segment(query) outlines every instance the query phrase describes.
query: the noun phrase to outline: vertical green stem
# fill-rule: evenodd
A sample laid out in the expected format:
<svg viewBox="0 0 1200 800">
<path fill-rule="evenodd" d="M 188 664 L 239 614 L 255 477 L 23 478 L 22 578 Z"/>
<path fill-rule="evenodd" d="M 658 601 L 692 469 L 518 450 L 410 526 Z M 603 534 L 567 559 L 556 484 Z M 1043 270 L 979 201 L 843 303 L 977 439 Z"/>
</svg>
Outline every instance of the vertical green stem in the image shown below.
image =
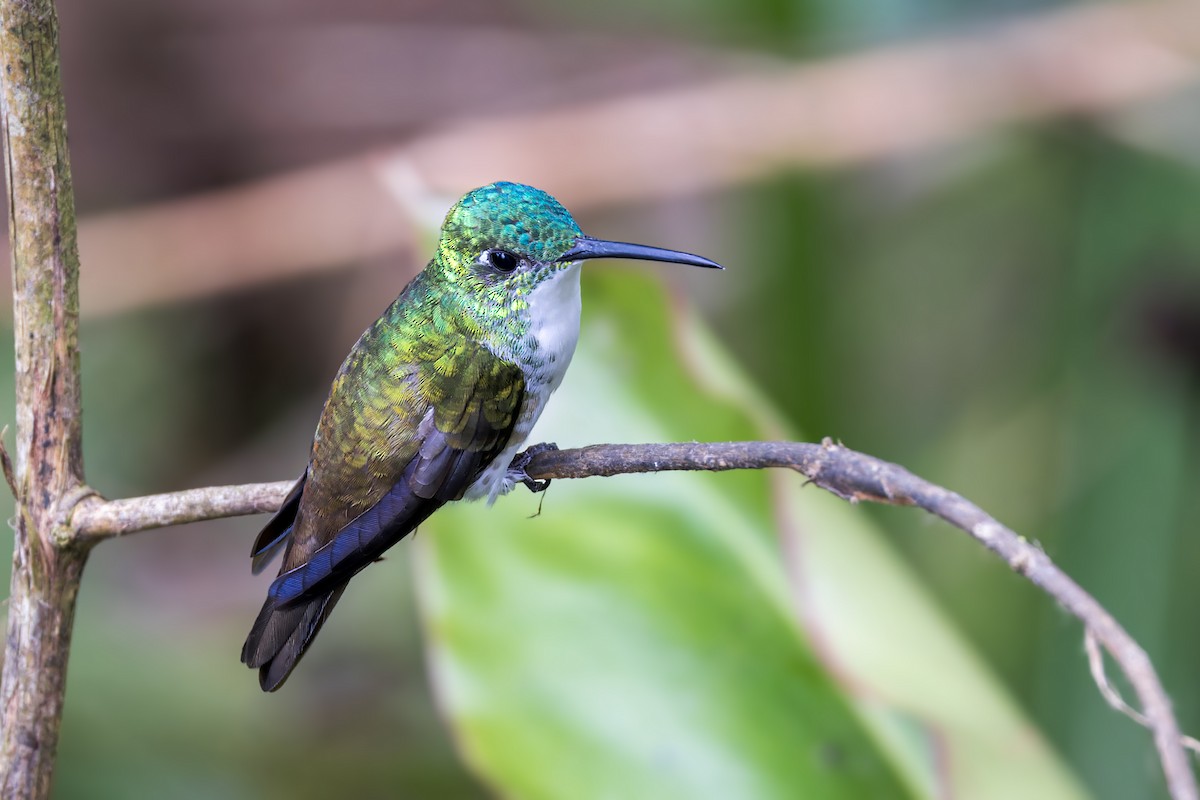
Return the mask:
<svg viewBox="0 0 1200 800">
<path fill-rule="evenodd" d="M 62 528 L 67 503 L 82 485 L 78 327 L 78 259 L 63 96 L 60 82 L 57 19 L 52 0 L 0 0 L 0 68 L 5 166 L 9 196 L 9 230 L 12 256 L 16 366 L 16 460 L 17 506 L 13 566 L 3 670 L 0 680 L 0 796 L 9 799 L 49 797 L 59 731 L 76 595 L 87 552 L 81 544 L 60 544 L 55 534 Z"/>
</svg>

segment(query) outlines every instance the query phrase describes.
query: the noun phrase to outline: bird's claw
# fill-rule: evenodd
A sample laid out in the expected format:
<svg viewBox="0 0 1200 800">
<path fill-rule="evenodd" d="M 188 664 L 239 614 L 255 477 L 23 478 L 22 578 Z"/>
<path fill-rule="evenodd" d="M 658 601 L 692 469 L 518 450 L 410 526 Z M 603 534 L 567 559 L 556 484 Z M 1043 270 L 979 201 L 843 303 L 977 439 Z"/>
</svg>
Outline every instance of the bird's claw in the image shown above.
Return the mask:
<svg viewBox="0 0 1200 800">
<path fill-rule="evenodd" d="M 508 469 L 507 479 L 514 484 L 522 482 L 531 493 L 539 493 L 545 491 L 551 483 L 550 479 L 540 480 L 532 479 L 525 470 L 537 454 L 559 449 L 556 444 L 543 442 L 531 446 L 515 456 Z"/>
</svg>

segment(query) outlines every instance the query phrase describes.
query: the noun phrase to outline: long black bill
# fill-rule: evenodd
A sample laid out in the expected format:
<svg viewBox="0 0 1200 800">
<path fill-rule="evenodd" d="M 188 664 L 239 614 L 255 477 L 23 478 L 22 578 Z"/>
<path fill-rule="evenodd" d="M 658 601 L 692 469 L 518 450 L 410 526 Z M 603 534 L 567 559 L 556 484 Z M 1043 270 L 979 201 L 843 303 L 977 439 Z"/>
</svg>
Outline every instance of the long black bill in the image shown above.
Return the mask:
<svg viewBox="0 0 1200 800">
<path fill-rule="evenodd" d="M 558 263 L 600 258 L 631 259 L 685 264 L 705 268 L 724 269 L 721 265 L 711 260 L 694 254 L 637 244 L 601 240 L 581 235 L 575 246 L 558 258 Z"/>
</svg>

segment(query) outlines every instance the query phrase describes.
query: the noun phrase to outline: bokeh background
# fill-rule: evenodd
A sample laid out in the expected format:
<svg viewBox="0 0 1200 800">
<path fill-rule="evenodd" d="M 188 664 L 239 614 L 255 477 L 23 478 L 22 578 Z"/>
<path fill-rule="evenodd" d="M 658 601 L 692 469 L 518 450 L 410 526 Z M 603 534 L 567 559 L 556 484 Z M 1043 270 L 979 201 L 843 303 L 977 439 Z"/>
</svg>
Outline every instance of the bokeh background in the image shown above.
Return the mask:
<svg viewBox="0 0 1200 800">
<path fill-rule="evenodd" d="M 705 252 L 730 268 L 717 278 L 668 269 L 611 269 L 585 286 L 585 311 L 652 332 L 656 323 L 617 287 L 626 281 L 705 333 L 737 368 L 723 379 L 794 435 L 834 437 L 963 493 L 1039 544 L 1116 615 L 1153 656 L 1187 732 L 1200 732 L 1198 415 L 1200 358 L 1200 14 L 1183 2 L 1102 3 L 794 0 L 633 2 L 300 0 L 59 0 L 64 73 L 83 258 L 82 327 L 87 478 L 108 497 L 297 476 L 331 375 L 355 337 L 428 257 L 430 229 L 458 193 L 493 179 L 527 180 L 554 192 L 595 235 Z M 455 556 L 462 539 L 416 564 L 408 542 L 357 579 L 313 652 L 281 693 L 264 697 L 236 656 L 266 584 L 249 576 L 248 548 L 262 519 L 197 524 L 106 543 L 93 554 L 80 598 L 56 795 L 66 798 L 448 797 L 569 795 L 509 780 L 458 707 L 449 724 L 436 709 L 412 576 Z M 977 660 L 971 668 L 1042 735 L 1033 746 L 1097 798 L 1164 797 L 1149 736 L 1105 707 L 1087 674 L 1077 623 L 972 543 L 912 511 L 855 508 L 836 520 L 866 520 L 912 590 L 932 597 L 939 626 Z M 612 406 L 666 416 L 673 401 L 702 409 L 706 399 L 664 379 L 660 395 L 633 393 Z M 624 433 L 607 424 L 602 381 L 594 411 L 547 438 L 580 445 Z M 594 481 L 550 492 L 536 531 L 572 533 L 572 507 Z M 858 574 L 851 559 L 830 575 L 847 595 L 887 606 L 886 585 Z M 641 478 L 638 492 L 661 492 L 684 504 L 696 483 Z M 628 362 L 670 373 L 671 348 L 647 345 Z M 446 597 L 425 588 L 425 624 L 440 632 Z M 12 419 L 10 369 L 0 370 L 0 415 Z M 537 502 L 517 494 L 500 502 L 522 520 Z M 454 744 L 457 734 L 485 776 L 469 772 Z M 713 438 L 700 421 L 695 430 L 665 427 L 678 438 Z M 889 643 L 897 651 L 925 647 L 912 638 Z"/>
</svg>

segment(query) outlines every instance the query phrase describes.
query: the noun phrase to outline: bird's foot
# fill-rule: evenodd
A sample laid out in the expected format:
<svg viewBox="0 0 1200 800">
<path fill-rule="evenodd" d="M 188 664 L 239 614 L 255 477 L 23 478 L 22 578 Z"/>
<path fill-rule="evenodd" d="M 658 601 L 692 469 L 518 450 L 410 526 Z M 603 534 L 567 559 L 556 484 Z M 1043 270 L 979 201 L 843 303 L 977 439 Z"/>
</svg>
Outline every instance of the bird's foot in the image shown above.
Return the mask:
<svg viewBox="0 0 1200 800">
<path fill-rule="evenodd" d="M 515 456 L 508 469 L 505 481 L 512 484 L 521 483 L 525 485 L 531 493 L 539 493 L 545 491 L 551 483 L 550 479 L 540 480 L 532 479 L 525 470 L 537 454 L 559 449 L 556 444 L 543 442 L 531 446 Z"/>
</svg>

